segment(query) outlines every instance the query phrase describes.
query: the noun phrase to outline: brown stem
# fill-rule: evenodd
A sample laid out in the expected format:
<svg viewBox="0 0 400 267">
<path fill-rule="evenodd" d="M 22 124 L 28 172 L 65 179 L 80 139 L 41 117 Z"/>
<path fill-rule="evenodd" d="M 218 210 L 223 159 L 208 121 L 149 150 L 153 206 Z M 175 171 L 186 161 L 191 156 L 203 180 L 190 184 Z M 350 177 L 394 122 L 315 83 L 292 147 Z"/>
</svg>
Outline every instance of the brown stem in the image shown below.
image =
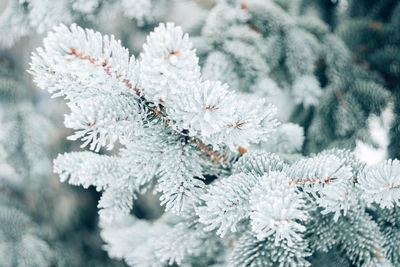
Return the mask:
<svg viewBox="0 0 400 267">
<path fill-rule="evenodd" d="M 88 61 L 92 64 L 102 67 L 108 76 L 112 77 L 114 76 L 126 86 L 130 89 L 134 90 L 137 96 L 143 98 L 145 103 L 152 103 L 147 101 L 146 101 L 140 89 L 126 77 L 114 70 L 112 68 L 106 60 L 100 60 L 84 54 L 71 46 L 69 55 L 72 55 L 79 59 Z M 198 148 L 210 157 L 214 159 L 214 164 L 221 163 L 224 167 L 229 159 L 225 150 L 221 156 L 221 152 L 215 151 L 213 150 L 211 145 L 206 145 L 198 138 L 192 136 L 192 142 Z M 151 112 L 158 118 L 168 126 L 170 126 L 170 120 L 166 118 L 167 115 L 163 112 L 163 108 L 158 108 L 149 104 L 147 104 Z M 241 155 L 245 154 L 247 150 L 239 145 L 238 150 Z M 181 131 L 173 129 L 176 132 L 182 137 L 185 138 L 188 136 Z M 235 128 L 239 128 L 247 122 L 236 122 Z M 181 53 L 178 51 L 174 51 L 170 54 L 175 55 Z M 206 109 L 218 109 L 214 107 L 206 107 Z M 89 126 L 93 126 L 96 122 L 88 124 Z M 161 98 L 159 102 L 163 102 Z"/>
</svg>

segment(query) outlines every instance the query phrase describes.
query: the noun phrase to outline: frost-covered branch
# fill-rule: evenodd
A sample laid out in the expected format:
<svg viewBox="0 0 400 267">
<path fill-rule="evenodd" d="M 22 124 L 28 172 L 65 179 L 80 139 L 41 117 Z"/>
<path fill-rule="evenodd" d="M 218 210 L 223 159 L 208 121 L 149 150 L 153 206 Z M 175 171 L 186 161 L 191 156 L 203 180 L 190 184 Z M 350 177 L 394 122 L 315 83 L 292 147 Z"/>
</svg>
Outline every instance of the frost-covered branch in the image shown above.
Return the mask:
<svg viewBox="0 0 400 267">
<path fill-rule="evenodd" d="M 39 48 L 33 56 L 30 71 L 39 87 L 49 90 L 55 96 L 64 96 L 72 113 L 65 118 L 65 125 L 77 131 L 69 138 L 74 140 L 80 138 L 84 141 L 82 148 L 90 143 L 90 149 L 97 151 L 104 146 L 111 150 L 117 139 L 122 145 L 138 144 L 143 145 L 147 142 L 146 137 L 153 138 L 153 143 L 149 144 L 148 153 L 159 153 L 160 161 L 155 161 L 153 167 L 158 169 L 156 173 L 160 177 L 157 189 L 164 194 L 161 199 L 168 209 L 181 211 L 187 200 L 195 201 L 202 193 L 202 164 L 196 163 L 202 154 L 220 164 L 227 165 L 234 154 L 247 152 L 243 148 L 266 138 L 276 125 L 274 117 L 275 111 L 272 106 L 263 106 L 263 100 L 253 100 L 246 104 L 233 93 L 227 90 L 227 85 L 205 80 L 201 77 L 197 58 L 187 35 L 172 24 L 161 24 L 148 38 L 143 52 L 137 61 L 113 36 L 103 36 L 99 33 L 72 25 L 70 29 L 62 25 L 55 28 L 44 41 L 44 49 Z M 78 177 L 69 182 L 77 181 L 84 185 L 92 184 L 98 186 L 96 180 L 82 181 L 88 177 L 80 174 L 72 174 L 70 169 L 64 176 Z M 56 166 L 65 166 L 67 157 L 59 160 Z M 61 167 L 56 169 L 63 173 L 66 168 Z"/>
</svg>

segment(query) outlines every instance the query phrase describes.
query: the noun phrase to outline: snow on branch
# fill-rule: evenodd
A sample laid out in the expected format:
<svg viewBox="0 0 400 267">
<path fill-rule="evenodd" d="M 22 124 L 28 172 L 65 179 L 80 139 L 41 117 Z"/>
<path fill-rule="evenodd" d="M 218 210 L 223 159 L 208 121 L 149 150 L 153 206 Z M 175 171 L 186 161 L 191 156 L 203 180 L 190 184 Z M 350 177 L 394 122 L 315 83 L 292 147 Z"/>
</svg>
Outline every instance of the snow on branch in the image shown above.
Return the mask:
<svg viewBox="0 0 400 267">
<path fill-rule="evenodd" d="M 85 30 L 73 24 L 70 29 L 63 25 L 56 27 L 44 41 L 44 49 L 40 48 L 32 55 L 31 71 L 38 86 L 48 90 L 56 96 L 64 96 L 71 104 L 73 121 L 81 123 L 65 123 L 79 132 L 71 138 L 83 138 L 88 141 L 83 145 L 91 143 L 91 148 L 97 151 L 108 142 L 110 149 L 117 138 L 123 137 L 125 128 L 111 135 L 107 133 L 96 138 L 98 131 L 88 129 L 99 123 L 104 123 L 106 127 L 117 128 L 126 121 L 146 119 L 148 114 L 143 112 L 144 106 L 183 136 L 196 137 L 202 142 L 215 148 L 227 146 L 234 152 L 241 146 L 247 146 L 251 143 L 260 141 L 272 131 L 276 124 L 274 117 L 276 110 L 271 106 L 263 107 L 263 101 L 253 101 L 246 103 L 227 90 L 227 86 L 219 83 L 203 82 L 200 76 L 198 61 L 187 34 L 183 35 L 181 28 L 170 23 L 160 25 L 148 38 L 139 62 L 112 36 L 104 36 L 91 30 Z M 103 111 L 91 116 L 91 121 L 76 114 L 89 112 L 87 99 L 91 99 Z M 93 99 L 100 97 L 113 98 L 114 102 L 103 99 Z M 91 138 L 86 136 L 94 133 Z M 73 109 L 80 109 L 76 113 Z M 113 108 L 114 112 L 107 112 Z"/>
<path fill-rule="evenodd" d="M 362 197 L 369 203 L 374 202 L 378 204 L 383 208 L 393 208 L 394 204 L 399 205 L 400 203 L 400 163 L 398 159 L 393 160 L 389 159 L 376 165 L 365 168 L 361 173 L 358 180 L 358 186 L 363 192 Z"/>
<path fill-rule="evenodd" d="M 132 164 L 159 178 L 156 189 L 162 193 L 161 201 L 167 208 L 179 213 L 189 203 L 198 203 L 203 192 L 203 167 L 200 156 L 211 159 L 212 162 L 226 166 L 239 155 L 247 152 L 246 147 L 265 139 L 277 124 L 275 117 L 276 109 L 270 105 L 264 105 L 264 101 L 259 99 L 243 99 L 228 89 L 226 84 L 204 80 L 201 76 L 197 57 L 187 34 L 183 34 L 182 29 L 171 23 L 161 24 L 149 35 L 138 60 L 112 36 L 104 35 L 89 29 L 85 30 L 74 24 L 69 28 L 63 25 L 55 27 L 44 41 L 44 47 L 39 49 L 33 54 L 30 72 L 38 86 L 51 92 L 55 97 L 64 96 L 72 112 L 65 117 L 65 125 L 76 132 L 68 138 L 73 140 L 80 139 L 92 150 L 99 151 L 101 147 L 113 148 L 114 143 L 118 141 L 125 146 L 148 147 L 148 158 L 157 159 L 150 164 Z M 127 186 L 129 192 L 138 191 L 154 177 L 142 178 L 140 182 L 131 181 L 134 185 Z M 112 199 L 107 192 L 100 203 L 101 207 L 107 207 L 103 200 Z M 139 162 L 142 155 L 135 154 L 136 159 L 130 162 Z M 82 184 L 87 186 L 91 181 L 96 185 L 92 178 Z M 111 196 L 117 189 L 110 185 Z M 125 153 L 128 159 L 130 153 Z"/>
</svg>

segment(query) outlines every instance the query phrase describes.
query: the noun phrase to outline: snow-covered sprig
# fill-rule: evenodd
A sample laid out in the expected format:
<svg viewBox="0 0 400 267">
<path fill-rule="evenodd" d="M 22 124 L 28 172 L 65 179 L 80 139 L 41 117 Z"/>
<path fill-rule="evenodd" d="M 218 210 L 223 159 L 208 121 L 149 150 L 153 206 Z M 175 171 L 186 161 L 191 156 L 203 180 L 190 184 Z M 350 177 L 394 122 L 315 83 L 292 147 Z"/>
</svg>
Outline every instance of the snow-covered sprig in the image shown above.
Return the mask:
<svg viewBox="0 0 400 267">
<path fill-rule="evenodd" d="M 61 155 L 54 161 L 54 171 L 59 173 L 61 181 L 64 182 L 68 180 L 70 184 L 76 185 L 80 185 L 87 189 L 90 186 L 95 186 L 98 191 L 102 190 L 107 186 L 110 176 L 117 178 L 127 174 L 125 169 L 117 157 L 112 157 L 104 155 L 99 155 L 88 151 L 86 152 L 77 152 Z"/>
<path fill-rule="evenodd" d="M 171 225 L 169 230 L 162 235 L 159 239 L 156 246 L 156 253 L 163 262 L 167 262 L 171 266 L 174 262 L 180 266 L 192 266 L 201 263 L 201 265 L 209 265 L 210 259 L 212 263 L 217 259 L 216 255 L 221 252 L 221 239 L 212 232 L 204 232 L 200 224 L 196 222 L 195 217 L 189 217 L 182 221 L 175 222 Z M 167 217 L 170 214 L 166 214 Z M 192 260 L 197 258 L 197 260 Z"/>
<path fill-rule="evenodd" d="M 188 203 L 192 204 L 198 204 L 200 201 L 199 197 L 203 194 L 204 183 L 203 182 L 202 168 L 200 164 L 198 156 L 188 147 L 183 147 L 179 144 L 174 147 L 176 148 L 165 152 L 165 155 L 162 162 L 161 161 L 159 172 L 161 176 L 158 185 L 158 191 L 163 192 L 163 194 L 160 199 L 162 205 L 166 205 L 166 210 L 173 210 L 176 214 L 188 207 Z"/>
<path fill-rule="evenodd" d="M 262 240 L 271 235 L 275 235 L 275 243 L 277 246 L 280 240 L 287 240 L 289 246 L 294 244 L 292 239 L 301 240 L 299 233 L 304 232 L 306 227 L 298 222 L 307 220 L 306 202 L 301 195 L 297 192 L 295 188 L 289 185 L 289 179 L 285 173 L 274 171 L 264 175 L 261 179 L 260 184 L 253 191 L 250 198 L 250 203 L 252 211 L 250 215 L 252 230 L 255 232 L 258 239 Z"/>
<path fill-rule="evenodd" d="M 86 188 L 90 186 L 95 186 L 98 191 L 103 190 L 103 193 L 99 203 L 99 208 L 107 209 L 108 214 L 113 217 L 128 213 L 132 207 L 132 202 L 135 197 L 135 194 L 138 190 L 135 183 L 130 178 L 130 171 L 123 160 L 119 157 L 113 156 L 100 155 L 92 152 L 84 151 L 86 152 L 76 152 L 59 155 L 54 162 L 54 171 L 59 174 L 62 182 L 67 181 L 71 184 L 76 185 L 80 185 Z"/>
<path fill-rule="evenodd" d="M 360 174 L 358 178 L 358 186 L 362 191 L 362 196 L 369 204 L 374 202 L 378 204 L 383 208 L 393 208 L 394 205 L 399 205 L 400 201 L 400 164 L 399 160 L 396 159 L 384 161 L 376 165 L 365 168 Z"/>
<path fill-rule="evenodd" d="M 319 206 L 324 208 L 324 213 L 335 212 L 335 220 L 337 220 L 343 209 L 344 213 L 353 205 L 355 200 L 350 193 L 351 193 L 354 187 L 353 173 L 350 165 L 346 164 L 345 159 L 340 159 L 336 156 L 332 154 L 325 154 L 321 153 L 321 154 L 311 158 L 302 159 L 289 166 L 284 170 L 290 179 L 289 183 L 294 186 L 301 188 L 301 190 L 310 196 L 312 201 L 315 201 Z"/>
<path fill-rule="evenodd" d="M 82 29 L 74 24 L 69 28 L 63 25 L 54 28 L 44 42 L 44 48 L 40 48 L 33 54 L 30 72 L 34 75 L 34 80 L 40 88 L 48 90 L 56 96 L 64 96 L 72 113 L 66 116 L 65 125 L 77 131 L 69 139 L 83 139 L 83 146 L 89 145 L 91 150 L 99 151 L 101 147 L 113 148 L 114 143 L 118 141 L 125 147 L 133 149 L 123 149 L 123 154 L 110 165 L 107 158 L 99 158 L 99 164 L 91 161 L 92 168 L 112 177 L 118 162 L 132 166 L 120 170 L 121 174 L 118 178 L 98 186 L 94 173 L 87 169 L 87 173 L 80 172 L 79 167 L 75 169 L 68 168 L 69 156 L 61 157 L 56 170 L 65 177 L 71 177 L 70 182 L 87 186 L 92 184 L 105 191 L 99 205 L 104 208 L 126 211 L 131 207 L 129 203 L 135 192 L 146 190 L 153 180 L 158 179 L 156 190 L 162 192 L 161 201 L 167 209 L 179 213 L 187 206 L 199 203 L 204 188 L 202 157 L 211 158 L 213 163 L 219 163 L 226 167 L 237 154 L 246 154 L 246 147 L 266 138 L 276 125 L 275 110 L 272 106 L 263 106 L 263 100 L 254 100 L 247 102 L 233 92 L 228 91 L 227 85 L 202 79 L 198 60 L 187 35 L 182 32 L 181 28 L 170 23 L 162 24 L 151 33 L 144 47 L 144 51 L 137 60 L 112 36 L 103 36 L 97 32 Z M 75 158 L 71 159 L 77 167 L 84 162 L 87 155 L 83 155 L 82 159 Z M 112 196 L 121 195 L 122 200 L 114 203 Z"/>
<path fill-rule="evenodd" d="M 198 212 L 200 222 L 206 225 L 205 230 L 210 231 L 215 229 L 218 235 L 225 236 L 229 231 L 236 232 L 238 223 L 241 221 L 249 219 L 250 214 L 253 210 L 250 201 L 255 189 L 260 186 L 260 182 L 264 174 L 273 171 L 280 171 L 283 167 L 283 163 L 276 155 L 264 153 L 257 154 L 249 153 L 237 163 L 232 175 L 223 179 L 215 181 L 208 189 L 207 193 L 201 197 L 205 202 L 204 206 L 199 207 Z M 252 170 L 252 166 L 257 166 Z"/>
<path fill-rule="evenodd" d="M 103 146 L 107 145 L 110 150 L 118 139 L 124 144 L 124 138 L 138 128 L 136 124 L 141 122 L 143 112 L 143 106 L 138 105 L 137 96 L 134 85 L 138 66 L 133 56 L 129 58 L 129 53 L 114 37 L 104 36 L 91 30 L 84 30 L 74 24 L 69 28 L 63 25 L 56 27 L 54 31 L 50 33 L 44 42 L 44 49 L 40 48 L 33 54 L 30 72 L 34 75 L 34 80 L 40 88 L 47 89 L 56 96 L 64 96 L 67 100 L 72 113 L 65 117 L 65 125 L 77 131 L 69 138 L 73 140 L 80 138 L 85 141 L 82 147 L 90 144 L 90 148 L 97 151 Z"/>
<path fill-rule="evenodd" d="M 201 133 L 210 140 L 208 143 L 213 142 L 213 138 L 209 138 L 213 135 L 221 130 L 220 129 L 229 124 L 233 108 L 232 103 L 234 101 L 232 93 L 228 89 L 227 84 L 222 84 L 219 82 L 206 81 L 196 85 L 200 87 L 198 90 L 194 91 L 194 94 L 187 94 L 182 96 L 183 98 L 182 104 L 178 106 L 172 107 L 170 113 L 173 118 L 181 124 L 183 128 L 189 129 L 190 133 L 195 135 Z"/>
<path fill-rule="evenodd" d="M 215 229 L 217 230 L 217 234 L 223 237 L 228 231 L 236 232 L 236 226 L 238 222 L 249 217 L 250 207 L 249 199 L 254 187 L 258 184 L 259 177 L 252 175 L 236 174 L 216 182 L 202 198 L 207 205 L 200 207 L 198 213 L 200 218 L 200 222 L 206 225 L 205 230 L 210 231 Z"/>
<path fill-rule="evenodd" d="M 271 170 L 278 171 L 282 171 L 286 165 L 278 155 L 271 153 L 267 153 L 263 151 L 251 151 L 240 158 L 232 167 L 232 173 L 249 173 L 256 174 L 260 176 L 267 172 Z"/>
<path fill-rule="evenodd" d="M 246 147 L 253 143 L 257 143 L 261 141 L 266 140 L 278 124 L 275 118 L 277 110 L 272 104 L 264 105 L 264 99 L 245 98 L 232 104 L 236 107 L 231 120 L 231 121 L 223 131 L 221 137 L 221 142 L 227 145 L 232 150 L 239 145 Z"/>
<path fill-rule="evenodd" d="M 179 101 L 176 97 L 182 95 L 183 92 L 189 93 L 200 79 L 200 68 L 198 64 L 198 59 L 187 34 L 183 34 L 181 27 L 176 27 L 171 23 L 165 24 L 160 24 L 147 38 L 146 44 L 143 45 L 143 52 L 141 53 L 140 86 L 143 87 L 143 92 L 146 96 L 146 98 L 156 104 L 164 102 L 167 107 L 176 104 L 174 101 Z"/>
<path fill-rule="evenodd" d="M 129 52 L 112 36 L 103 36 L 99 33 L 72 25 L 70 29 L 63 25 L 56 27 L 45 40 L 43 49 L 39 48 L 32 58 L 31 71 L 39 87 L 47 89 L 56 96 L 63 96 L 70 101 L 72 112 L 65 124 L 79 131 L 70 138 L 87 140 L 84 145 L 91 143 L 91 149 L 99 150 L 101 146 L 107 145 L 111 149 L 116 140 L 124 141 L 129 132 L 135 132 L 139 122 L 148 118 L 148 110 L 184 136 L 195 136 L 207 145 L 212 144 L 215 148 L 227 146 L 234 151 L 240 146 L 246 146 L 266 137 L 276 125 L 274 117 L 276 110 L 271 106 L 263 107 L 263 101 L 244 102 L 232 93 L 228 93 L 226 85 L 201 80 L 197 58 L 191 44 L 180 28 L 170 23 L 160 25 L 149 37 L 139 60 L 129 56 Z M 190 109 L 188 103 L 193 104 Z M 232 97 L 222 98 L 229 95 Z"/>
<path fill-rule="evenodd" d="M 272 106 L 264 107 L 264 100 L 241 101 L 233 92 L 227 92 L 227 86 L 218 82 L 202 81 L 197 57 L 188 39 L 188 35 L 183 35 L 182 30 L 170 23 L 166 25 L 162 24 L 148 37 L 147 42 L 143 47 L 144 51 L 141 55 L 140 66 L 140 85 L 143 89 L 143 95 L 155 104 L 161 104 L 165 110 L 165 116 L 169 119 L 180 129 L 187 129 L 189 136 L 199 136 L 201 140 L 207 144 L 212 144 L 214 148 L 227 146 L 234 151 L 240 146 L 247 146 L 251 143 L 255 143 L 268 136 L 277 123 L 274 118 L 276 111 Z"/>
<path fill-rule="evenodd" d="M 305 230 L 305 227 L 299 222 L 307 219 L 306 202 L 302 195 L 298 193 L 296 187 L 291 186 L 290 179 L 284 172 L 274 170 L 271 164 L 264 174 L 250 173 L 238 173 L 216 182 L 209 188 L 208 193 L 202 197 L 206 205 L 199 208 L 198 213 L 200 218 L 200 222 L 208 226 L 204 229 L 208 231 L 216 229 L 218 234 L 223 236 L 229 231 L 236 232 L 238 223 L 245 220 L 250 219 L 251 228 L 259 240 L 263 240 L 273 234 L 276 244 L 282 240 L 286 240 L 289 246 L 293 244 L 293 239 L 298 241 L 302 239 L 299 234 Z M 268 159 L 257 156 L 253 159 L 260 162 L 265 161 L 271 163 L 275 158 Z M 276 167 L 279 169 L 279 163 Z"/>
<path fill-rule="evenodd" d="M 249 230 L 244 232 L 235 244 L 229 256 L 228 266 L 238 267 L 245 266 L 261 267 L 262 266 L 271 267 L 278 266 L 282 267 L 299 266 L 310 266 L 310 264 L 306 258 L 311 255 L 307 242 L 304 240 L 299 241 L 294 239 L 295 244 L 291 246 L 284 240 L 280 241 L 278 247 L 275 243 L 274 237 L 270 236 L 263 240 L 258 240 L 254 235 L 252 231 Z"/>
</svg>

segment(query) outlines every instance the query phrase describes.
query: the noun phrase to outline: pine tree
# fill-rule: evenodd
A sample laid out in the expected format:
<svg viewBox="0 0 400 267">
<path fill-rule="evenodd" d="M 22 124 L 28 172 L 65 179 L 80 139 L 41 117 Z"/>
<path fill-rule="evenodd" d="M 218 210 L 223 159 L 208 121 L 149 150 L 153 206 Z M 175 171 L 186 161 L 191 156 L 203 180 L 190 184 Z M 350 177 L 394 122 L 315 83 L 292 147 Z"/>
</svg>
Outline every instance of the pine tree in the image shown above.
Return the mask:
<svg viewBox="0 0 400 267">
<path fill-rule="evenodd" d="M 13 78 L 10 69 L 11 61 L 2 55 L 0 69 L 0 197 L 0 253 L 2 266 L 49 266 L 60 263 L 63 259 L 55 247 L 51 246 L 51 233 L 47 233 L 44 227 L 36 224 L 33 219 L 41 219 L 48 216 L 47 212 L 49 207 L 45 206 L 34 214 L 35 205 L 46 205 L 46 201 L 40 202 L 38 198 L 47 199 L 46 189 L 39 193 L 39 188 L 46 186 L 47 175 L 51 170 L 51 164 L 45 152 L 46 143 L 54 131 L 50 122 L 34 108 L 29 99 L 33 95 L 25 94 L 23 86 Z"/>
<path fill-rule="evenodd" d="M 342 16 L 344 18 L 335 31 L 343 39 L 352 51 L 354 59 L 367 70 L 378 73 L 383 79 L 382 83 L 388 91 L 391 91 L 394 99 L 394 119 L 390 130 L 391 142 L 388 149 L 390 157 L 394 157 L 399 158 L 400 144 L 399 135 L 400 137 L 399 127 L 400 123 L 399 118 L 400 114 L 399 112 L 400 100 L 399 96 L 400 70 L 400 38 L 398 33 L 400 24 L 400 4 L 396 1 L 349 1 L 349 7 Z"/>
<path fill-rule="evenodd" d="M 110 262 L 101 250 L 101 241 L 97 232 L 86 225 L 82 213 L 89 211 L 88 207 L 90 202 L 82 204 L 79 200 L 85 200 L 89 194 L 78 194 L 68 187 L 61 187 L 52 173 L 51 158 L 54 150 L 58 151 L 62 148 L 55 138 L 59 133 L 48 115 L 41 108 L 41 99 L 31 88 L 20 79 L 16 80 L 19 74 L 13 58 L 1 51 L 0 56 L 0 226 L 0 266 L 79 266 L 84 263 L 90 265 L 96 265 L 100 263 L 104 266 L 110 265 Z M 86 244 L 93 246 L 82 250 Z"/>
<path fill-rule="evenodd" d="M 394 119 L 391 126 L 390 133 L 390 143 L 388 147 L 388 152 L 390 157 L 399 157 L 399 132 L 398 128 L 399 124 L 399 89 L 398 85 L 400 80 L 399 69 L 400 43 L 398 35 L 400 7 L 398 1 L 388 0 L 377 1 L 373 0 L 349 1 L 337 1 L 336 4 L 325 9 L 326 13 L 330 14 L 332 23 L 325 19 L 323 15 L 319 12 L 319 17 L 323 18 L 346 44 L 349 47 L 353 61 L 372 75 L 378 75 L 378 81 L 385 89 L 391 93 L 391 103 L 393 100 L 393 111 Z M 300 12 L 304 15 L 310 13 L 317 6 L 319 10 L 323 8 L 323 1 L 318 1 L 304 0 L 300 2 L 302 7 Z"/>
<path fill-rule="evenodd" d="M 290 140 L 273 134 L 278 124 L 275 118 L 276 109 L 258 97 L 229 90 L 226 83 L 210 79 L 207 68 L 215 67 L 226 72 L 221 81 L 229 81 L 238 73 L 227 68 L 249 64 L 255 68 L 240 73 L 237 84 L 251 83 L 263 65 L 245 44 L 236 42 L 239 64 L 211 65 L 205 63 L 202 75 L 197 56 L 187 35 L 179 28 L 169 23 L 161 24 L 150 33 L 139 57 L 135 58 L 113 37 L 74 25 L 69 28 L 63 25 L 56 27 L 44 41 L 44 46 L 33 54 L 30 72 L 39 87 L 65 99 L 71 111 L 65 118 L 64 124 L 75 131 L 68 139 L 83 141 L 82 147 L 88 147 L 90 151 L 75 152 L 59 155 L 54 162 L 54 169 L 63 181 L 86 187 L 93 186 L 103 194 L 99 202 L 100 224 L 105 247 L 111 257 L 123 259 L 131 266 L 162 266 L 166 264 L 188 266 L 304 266 L 322 261 L 329 267 L 338 260 L 360 266 L 389 266 L 398 264 L 399 243 L 396 238 L 397 218 L 395 211 L 399 203 L 400 165 L 399 160 L 388 160 L 376 166 L 365 167 L 350 151 L 333 149 L 308 157 L 284 155 L 294 153 L 302 139 Z M 158 192 L 166 213 L 158 218 L 140 218 L 132 214 L 133 202 L 147 191 Z M 364 97 L 372 88 L 335 96 L 338 103 L 342 97 L 354 97 L 354 103 L 364 104 L 369 111 L 378 113 L 385 100 L 381 97 L 368 107 Z M 254 9 L 261 16 L 265 6 L 249 6 L 225 9 L 224 16 L 213 15 L 216 20 L 230 20 L 233 14 Z M 261 141 L 279 147 L 280 153 L 267 152 L 258 146 Z M 284 16 L 279 7 L 271 4 L 275 17 Z M 324 30 L 322 35 L 337 40 L 329 45 L 342 43 Z M 348 118 L 346 111 L 335 113 L 341 119 Z M 242 33 L 239 28 L 218 33 Z M 270 23 L 266 29 L 278 28 L 280 24 Z M 227 58 L 224 53 L 214 53 L 216 58 Z M 347 51 L 344 44 L 336 55 Z M 266 24 L 253 20 L 255 27 Z M 386 223 L 388 214 L 393 214 L 390 223 Z M 338 65 L 346 69 L 356 65 Z M 251 65 L 255 59 L 262 65 Z M 338 60 L 331 54 L 330 62 Z M 307 33 L 309 40 L 317 38 Z M 309 64 L 299 64 L 307 70 Z M 308 102 L 312 95 L 303 98 Z M 215 25 L 210 30 L 221 29 Z"/>
<path fill-rule="evenodd" d="M 8 37 L 0 39 L 0 48 L 10 48 L 16 41 L 32 32 L 43 34 L 59 23 L 67 23 L 78 22 L 91 25 L 97 25 L 103 21 L 114 20 L 121 14 L 125 17 L 134 21 L 136 25 L 143 26 L 157 22 L 166 12 L 169 0 L 137 0 L 133 1 L 125 0 L 59 0 L 55 1 L 49 0 L 7 0 L 5 9 L 0 17 L 0 35 Z"/>
<path fill-rule="evenodd" d="M 305 143 L 302 151 L 306 153 L 317 152 L 327 148 L 338 147 L 353 149 L 358 139 L 368 143 L 373 143 L 369 135 L 367 119 L 371 114 L 379 114 L 386 105 L 389 97 L 381 83 L 381 79 L 367 71 L 352 60 L 351 52 L 343 41 L 331 32 L 329 26 L 323 22 L 314 14 L 301 15 L 307 3 L 312 1 L 251 1 L 219 1 L 210 11 L 199 36 L 195 38 L 194 44 L 197 49 L 205 77 L 226 82 L 236 91 L 255 94 L 265 98 L 278 107 L 278 116 L 281 121 L 298 123 L 304 128 Z M 329 1 L 317 1 L 322 4 Z"/>
</svg>

